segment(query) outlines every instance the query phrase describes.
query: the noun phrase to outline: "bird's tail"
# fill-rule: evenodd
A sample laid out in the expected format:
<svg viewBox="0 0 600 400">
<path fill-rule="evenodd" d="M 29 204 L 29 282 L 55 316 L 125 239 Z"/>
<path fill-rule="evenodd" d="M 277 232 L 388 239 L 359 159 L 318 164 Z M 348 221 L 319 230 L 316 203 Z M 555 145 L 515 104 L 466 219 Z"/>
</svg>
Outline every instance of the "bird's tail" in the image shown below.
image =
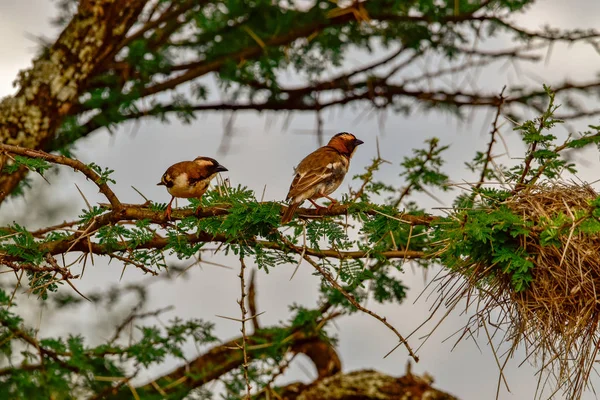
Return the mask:
<svg viewBox="0 0 600 400">
<path fill-rule="evenodd" d="M 282 217 L 281 221 L 282 225 L 287 223 L 291 221 L 298 207 L 300 206 L 301 202 L 297 203 L 291 203 L 285 211 Z"/>
</svg>

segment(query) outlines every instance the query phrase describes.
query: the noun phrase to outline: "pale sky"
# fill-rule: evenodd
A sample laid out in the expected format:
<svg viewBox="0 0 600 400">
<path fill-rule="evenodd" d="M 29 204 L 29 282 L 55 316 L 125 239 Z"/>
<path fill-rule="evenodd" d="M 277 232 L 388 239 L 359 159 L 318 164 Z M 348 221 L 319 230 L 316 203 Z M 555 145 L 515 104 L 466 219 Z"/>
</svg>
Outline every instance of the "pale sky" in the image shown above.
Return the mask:
<svg viewBox="0 0 600 400">
<path fill-rule="evenodd" d="M 131 184 L 155 201 L 166 202 L 170 199 L 164 188 L 155 186 L 165 169 L 172 163 L 202 155 L 215 157 L 230 170 L 225 175 L 235 185 L 241 183 L 260 193 L 266 183 L 265 199 L 283 200 L 289 185 L 294 164 L 316 147 L 316 140 L 310 133 L 316 124 L 312 114 L 296 114 L 287 132 L 280 130 L 284 119 L 278 116 L 268 127 L 266 115 L 246 113 L 236 116 L 236 131 L 229 153 L 222 155 L 217 154 L 223 129 L 224 115 L 208 114 L 187 126 L 146 121 L 122 128 L 114 135 L 101 131 L 78 143 L 76 154 L 84 163 L 92 161 L 115 170 L 116 192 L 123 202 L 143 202 Z M 336 195 L 347 189 L 351 176 L 362 171 L 375 155 L 377 137 L 385 158 L 395 163 L 383 167 L 378 179 L 401 186 L 398 163 L 427 138 L 437 135 L 443 144 L 451 144 L 445 171 L 456 181 L 472 178 L 463 167 L 476 151 L 484 148 L 488 140 L 489 115 L 481 111 L 465 124 L 440 114 L 390 115 L 381 131 L 375 119 L 355 121 L 355 110 L 347 109 L 325 113 L 326 132 L 350 131 L 366 142 L 354 156 L 348 178 Z M 150 309 L 174 305 L 176 310 L 161 318 L 164 322 L 173 316 L 211 320 L 216 323 L 218 335 L 225 340 L 239 335 L 239 325 L 214 315 L 238 316 L 239 285 L 236 260 L 218 256 L 214 260 L 233 267 L 228 269 L 207 265 L 193 268 L 189 279 L 155 282 L 130 268 L 120 283 L 121 266 L 97 261 L 94 267 L 88 266 L 78 287 L 83 293 L 142 280 L 151 286 Z M 498 369 L 491 350 L 483 337 L 478 338 L 481 350 L 471 341 L 463 341 L 454 349 L 455 339 L 444 340 L 463 326 L 467 318 L 454 312 L 419 352 L 422 361 L 413 366 L 413 372 L 432 374 L 438 388 L 465 400 L 495 398 Z M 53 35 L 48 20 L 54 15 L 54 3 L 49 0 L 0 0 L 0 97 L 13 93 L 12 82 L 20 69 L 28 67 L 36 47 L 29 35 Z M 369 316 L 357 314 L 337 320 L 332 330 L 339 335 L 339 353 L 345 370 L 376 369 L 394 376 L 403 376 L 408 355 L 402 347 L 385 359 L 381 358 L 397 343 L 394 334 Z M 302 264 L 296 276 L 289 281 L 294 266 L 280 266 L 267 275 L 261 270 L 258 274 L 258 305 L 263 325 L 274 324 L 289 317 L 287 306 L 295 302 L 313 308 L 318 294 L 318 279 L 307 264 Z M 502 74 L 487 72 L 482 75 L 479 86 L 498 91 L 505 85 L 520 80 L 541 86 L 535 75 L 549 82 L 566 79 L 581 80 L 595 76 L 600 56 L 589 47 L 556 45 L 548 63 L 537 64 L 534 70 L 525 68 L 524 77 L 512 70 Z M 589 0 L 570 2 L 562 0 L 541 0 L 517 21 L 527 28 L 539 28 L 546 24 L 566 28 L 597 28 L 600 2 Z M 413 304 L 424 287 L 424 272 L 407 264 L 403 280 L 410 290 L 405 304 L 381 306 L 369 301 L 368 305 L 384 316 L 403 334 L 408 334 L 428 316 L 434 301 L 423 296 Z M 94 344 L 109 336 L 113 326 L 107 326 L 108 311 L 86 304 L 75 314 L 32 314 L 31 321 L 36 325 L 39 318 L 46 334 L 84 333 Z M 52 192 L 44 191 L 49 209 L 54 209 L 53 220 L 74 219 L 85 206 L 75 187 L 75 181 L 90 200 L 103 201 L 94 186 L 77 175 L 66 172 L 53 181 Z M 499 398 L 510 400 L 533 398 L 537 382 L 536 369 L 526 363 L 519 368 L 524 353 L 519 353 L 504 370 L 511 390 L 501 389 Z M 25 216 L 20 200 L 2 203 L 0 215 L 5 223 L 14 220 L 35 224 L 36 213 L 29 210 Z M 289 371 L 286 379 L 310 381 L 317 375 L 308 360 L 299 360 Z M 598 153 L 588 151 L 580 156 L 587 162 L 579 177 L 594 182 L 599 164 Z M 433 207 L 450 206 L 455 192 L 442 196 L 443 205 L 426 196 L 417 197 L 433 214 L 440 212 Z M 513 135 L 507 137 L 512 157 L 518 157 L 522 148 Z M 146 374 L 145 379 L 168 370 L 179 364 L 170 362 Z M 597 119 L 572 124 L 583 130 L 587 123 L 598 123 Z M 192 360 L 198 353 L 190 344 L 187 355 Z M 420 344 L 418 335 L 410 339 L 414 348 Z M 71 211 L 59 209 L 64 204 L 70 205 Z M 431 270 L 426 277 L 432 278 L 438 270 Z"/>
</svg>

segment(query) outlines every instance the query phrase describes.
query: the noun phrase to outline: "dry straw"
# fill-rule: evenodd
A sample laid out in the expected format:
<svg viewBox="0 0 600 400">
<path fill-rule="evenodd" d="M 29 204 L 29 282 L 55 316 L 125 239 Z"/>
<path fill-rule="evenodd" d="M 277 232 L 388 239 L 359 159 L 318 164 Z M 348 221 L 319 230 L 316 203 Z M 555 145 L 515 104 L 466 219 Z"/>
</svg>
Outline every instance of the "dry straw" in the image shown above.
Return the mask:
<svg viewBox="0 0 600 400">
<path fill-rule="evenodd" d="M 465 262 L 464 266 L 442 279 L 438 289 L 442 292 L 440 304 L 454 308 L 466 300 L 468 307 L 476 307 L 476 313 L 469 321 L 462 336 L 470 336 L 475 331 L 484 332 L 492 346 L 500 369 L 499 390 L 503 375 L 503 368 L 519 346 L 525 349 L 528 360 L 540 368 L 536 397 L 547 397 L 556 394 L 561 397 L 579 398 L 587 387 L 600 346 L 600 337 L 598 327 L 600 316 L 600 233 L 585 233 L 580 230 L 583 222 L 590 217 L 590 202 L 599 195 L 588 185 L 556 183 L 532 186 L 516 194 L 505 203 L 513 212 L 534 224 L 531 233 L 520 240 L 534 264 L 533 280 L 528 289 L 518 292 L 513 289 L 510 276 L 500 272 L 491 265 Z M 545 222 L 563 213 L 566 217 L 557 237 L 560 245 L 540 245 L 540 234 Z M 500 341 L 492 337 L 502 334 Z M 508 345 L 508 351 L 500 351 Z"/>
</svg>

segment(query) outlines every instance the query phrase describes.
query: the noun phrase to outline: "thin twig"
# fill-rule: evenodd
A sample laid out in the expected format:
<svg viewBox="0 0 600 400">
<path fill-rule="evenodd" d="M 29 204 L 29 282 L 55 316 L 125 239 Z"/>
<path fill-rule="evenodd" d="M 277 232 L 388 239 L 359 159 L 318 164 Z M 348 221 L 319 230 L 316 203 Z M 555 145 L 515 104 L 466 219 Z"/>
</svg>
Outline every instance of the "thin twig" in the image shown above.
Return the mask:
<svg viewBox="0 0 600 400">
<path fill-rule="evenodd" d="M 486 158 L 484 164 L 482 168 L 480 177 L 478 182 L 474 188 L 474 193 L 476 193 L 478 189 L 480 189 L 484 182 L 488 171 L 488 167 L 491 162 L 492 158 L 492 151 L 493 147 L 496 142 L 496 135 L 499 131 L 498 122 L 500 116 L 502 112 L 502 108 L 504 103 L 504 92 L 507 86 L 504 86 L 499 96 L 499 100 L 494 120 L 492 124 L 492 129 L 490 133 L 490 139 L 486 153 Z"/>
<path fill-rule="evenodd" d="M 23 147 L 0 143 L 0 153 L 2 152 L 19 155 L 31 158 L 38 158 L 57 164 L 69 166 L 79 171 L 95 183 L 114 209 L 120 209 L 121 203 L 110 187 L 107 185 L 95 171 L 80 161 L 60 155 L 55 155 L 39 150 L 35 150 Z"/>
<path fill-rule="evenodd" d="M 251 271 L 249 288 L 248 291 L 248 307 L 251 315 L 251 319 L 253 326 L 254 332 L 255 332 L 261 329 L 260 324 L 258 318 L 258 312 L 256 302 L 256 269 L 252 269 Z"/>
<path fill-rule="evenodd" d="M 251 389 L 252 389 L 249 378 L 249 367 L 246 343 L 247 338 L 246 333 L 246 314 L 247 312 L 245 306 L 246 291 L 245 290 L 245 271 L 246 267 L 245 262 L 242 255 L 240 258 L 240 275 L 239 273 L 240 283 L 241 297 L 238 303 L 240 307 L 241 311 L 241 326 L 242 340 L 243 362 L 242 366 L 244 371 L 244 376 L 246 383 L 246 399 L 251 399 Z"/>
<path fill-rule="evenodd" d="M 398 330 L 389 323 L 385 317 L 381 317 L 376 313 L 360 305 L 360 304 L 352 295 L 342 288 L 342 286 L 324 269 L 307 255 L 305 253 L 302 257 L 310 264 L 337 290 L 355 307 L 359 310 L 375 318 L 381 322 L 393 332 L 395 333 L 399 340 L 406 348 L 410 356 L 417 362 L 419 361 L 419 357 L 414 353 L 410 345 L 398 331 Z M 301 249 L 296 249 L 291 242 L 284 237 L 280 236 L 281 240 L 287 245 L 293 247 L 298 254 L 302 255 Z"/>
</svg>

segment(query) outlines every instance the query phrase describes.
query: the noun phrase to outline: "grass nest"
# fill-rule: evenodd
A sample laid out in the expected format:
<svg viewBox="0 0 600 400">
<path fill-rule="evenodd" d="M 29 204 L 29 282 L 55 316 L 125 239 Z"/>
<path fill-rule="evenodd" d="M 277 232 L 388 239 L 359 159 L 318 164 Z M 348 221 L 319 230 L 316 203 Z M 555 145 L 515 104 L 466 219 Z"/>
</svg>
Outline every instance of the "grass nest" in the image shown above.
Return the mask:
<svg viewBox="0 0 600 400">
<path fill-rule="evenodd" d="M 513 222 L 496 225 L 498 232 L 509 233 L 501 240 L 488 240 L 487 249 L 489 254 L 473 257 L 474 249 L 453 255 L 455 264 L 450 274 L 440 281 L 442 303 L 448 306 L 457 306 L 467 300 L 467 307 L 475 307 L 477 311 L 465 328 L 463 336 L 468 336 L 475 330 L 483 329 L 494 349 L 500 369 L 499 389 L 503 379 L 502 368 L 520 346 L 525 348 L 526 358 L 540 369 L 536 397 L 551 396 L 560 391 L 569 398 L 580 398 L 585 389 L 590 389 L 589 380 L 600 350 L 599 322 L 600 318 L 600 224 L 597 211 L 598 195 L 589 185 L 547 183 L 522 190 L 500 203 L 499 208 L 521 218 L 516 231 Z M 524 272 L 511 267 L 515 260 L 497 255 L 501 251 L 506 252 L 507 245 L 527 261 L 520 268 L 526 268 L 529 279 L 524 287 L 515 289 L 515 274 Z M 455 223 L 467 242 L 471 240 L 466 232 L 465 214 L 458 213 Z M 447 240 L 442 254 L 447 254 L 451 246 L 456 246 L 457 239 Z M 499 331 L 501 340 L 491 340 Z M 483 213 L 492 211 L 478 210 Z"/>
</svg>

